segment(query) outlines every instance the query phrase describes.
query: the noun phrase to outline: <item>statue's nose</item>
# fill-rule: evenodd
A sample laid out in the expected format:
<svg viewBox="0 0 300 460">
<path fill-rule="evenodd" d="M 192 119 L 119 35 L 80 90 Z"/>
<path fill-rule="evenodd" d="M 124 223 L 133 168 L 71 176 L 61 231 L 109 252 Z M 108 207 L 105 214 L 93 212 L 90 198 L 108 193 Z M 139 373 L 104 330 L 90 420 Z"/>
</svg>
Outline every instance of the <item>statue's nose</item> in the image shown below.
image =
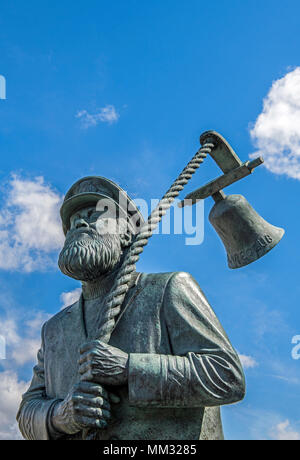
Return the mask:
<svg viewBox="0 0 300 460">
<path fill-rule="evenodd" d="M 80 218 L 82 219 L 77 219 L 75 223 L 75 228 L 77 229 L 83 227 L 88 227 L 88 224 L 84 219 Z"/>
</svg>

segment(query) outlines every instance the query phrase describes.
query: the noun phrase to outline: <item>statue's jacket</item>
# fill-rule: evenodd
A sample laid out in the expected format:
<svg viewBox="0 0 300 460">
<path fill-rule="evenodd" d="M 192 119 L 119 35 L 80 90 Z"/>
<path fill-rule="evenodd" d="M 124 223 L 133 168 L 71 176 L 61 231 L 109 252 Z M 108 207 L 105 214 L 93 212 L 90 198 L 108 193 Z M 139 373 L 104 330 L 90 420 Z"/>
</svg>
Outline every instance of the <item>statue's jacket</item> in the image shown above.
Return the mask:
<svg viewBox="0 0 300 460">
<path fill-rule="evenodd" d="M 109 440 L 115 439 L 128 440 L 170 440 L 223 439 L 223 433 L 220 412 L 221 405 L 237 402 L 243 398 L 245 391 L 244 375 L 239 358 L 198 284 L 187 272 L 140 274 L 128 291 L 109 343 L 129 354 L 129 372 L 128 385 L 110 389 L 121 398 L 120 404 L 112 404 L 112 418 L 107 429 L 98 432 L 98 439 Z M 79 381 L 78 372 L 79 347 L 88 340 L 85 334 L 81 302 L 79 301 L 58 313 L 45 323 L 42 329 L 42 342 L 30 387 L 23 397 L 17 417 L 22 435 L 28 439 L 55 439 L 51 425 L 51 412 L 56 402 L 65 398 L 73 385 Z M 72 436 L 66 435 L 65 439 L 80 439 L 81 433 Z"/>
</svg>

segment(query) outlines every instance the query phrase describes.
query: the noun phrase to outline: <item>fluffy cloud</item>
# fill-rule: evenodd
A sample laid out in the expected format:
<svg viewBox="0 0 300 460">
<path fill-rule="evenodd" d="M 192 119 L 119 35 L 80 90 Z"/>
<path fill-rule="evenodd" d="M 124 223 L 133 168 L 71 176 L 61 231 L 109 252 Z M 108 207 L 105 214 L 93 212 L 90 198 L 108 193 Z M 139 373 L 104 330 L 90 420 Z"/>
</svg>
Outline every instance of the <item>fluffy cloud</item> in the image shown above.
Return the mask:
<svg viewBox="0 0 300 460">
<path fill-rule="evenodd" d="M 5 339 L 6 353 L 6 359 L 1 362 L 4 367 L 9 366 L 22 366 L 28 363 L 35 363 L 37 352 L 40 347 L 41 339 L 40 341 L 41 325 L 51 316 L 44 312 L 37 312 L 29 321 L 20 321 L 22 324 L 22 336 L 20 333 L 21 326 L 18 324 L 17 320 L 12 317 L 1 317 L 0 324 L 0 335 Z"/>
<path fill-rule="evenodd" d="M 107 105 L 104 107 L 100 108 L 98 112 L 94 114 L 90 114 L 85 110 L 78 111 L 75 117 L 81 119 L 81 126 L 85 129 L 90 127 L 95 126 L 101 122 L 111 124 L 117 122 L 119 118 L 119 114 L 113 105 Z"/>
<path fill-rule="evenodd" d="M 272 172 L 276 174 L 284 174 L 292 178 L 300 180 L 300 74 L 300 66 L 288 73 L 282 78 L 274 82 L 269 92 L 263 102 L 263 108 L 262 112 L 258 117 L 250 133 L 253 140 L 259 150 L 250 156 L 255 158 L 258 154 L 264 156 L 265 162 L 265 166 Z"/>
<path fill-rule="evenodd" d="M 241 432 L 238 439 L 267 440 L 298 440 L 300 437 L 299 424 L 299 420 L 291 420 L 281 413 L 274 412 L 254 407 L 249 404 L 244 404 L 230 405 L 226 407 L 226 411 L 230 413 L 230 422 L 231 426 L 240 426 Z M 226 432 L 226 418 L 225 421 L 225 434 Z M 228 439 L 237 439 L 232 437 Z M 227 420 L 229 420 L 227 415 Z"/>
<path fill-rule="evenodd" d="M 35 364 L 37 352 L 40 347 L 40 336 L 42 324 L 51 316 L 43 312 L 37 312 L 29 317 L 15 319 L 11 313 L 2 315 L 0 319 L 0 335 L 5 338 L 6 352 L 6 359 L 1 359 L 0 363 L 3 370 L 0 374 L 0 392 L 1 396 L 0 403 L 0 439 L 22 439 L 16 421 L 16 415 L 21 399 L 22 394 L 29 388 L 29 382 L 18 379 L 18 371 L 26 364 Z"/>
<path fill-rule="evenodd" d="M 242 365 L 244 369 L 251 368 L 253 368 L 257 366 L 258 365 L 255 359 L 250 356 L 245 355 L 241 354 L 239 354 L 239 357 Z"/>
<path fill-rule="evenodd" d="M 43 269 L 53 262 L 50 254 L 60 248 L 64 239 L 59 216 L 59 209 L 62 198 L 45 183 L 43 177 L 38 177 L 33 180 L 24 180 L 17 176 L 12 176 L 11 180 L 4 192 L 3 201 L 3 205 L 0 211 L 0 269 L 11 270 L 19 270 L 27 272 Z"/>
<path fill-rule="evenodd" d="M 60 300 L 62 304 L 61 310 L 71 305 L 76 302 L 79 298 L 81 293 L 81 288 L 77 288 L 73 290 L 68 292 L 63 292 L 60 297 Z"/>
<path fill-rule="evenodd" d="M 284 421 L 277 424 L 271 431 L 271 439 L 276 440 L 300 440 L 300 432 L 295 430 L 294 429 L 290 427 L 290 422 L 288 419 Z"/>
<path fill-rule="evenodd" d="M 0 392 L 1 396 L 0 401 L 0 439 L 3 440 L 20 439 L 22 438 L 17 426 L 16 417 L 17 412 L 21 399 L 21 395 L 25 392 L 28 387 L 29 383 L 23 381 L 19 381 L 16 373 L 10 370 L 0 372 Z"/>
</svg>

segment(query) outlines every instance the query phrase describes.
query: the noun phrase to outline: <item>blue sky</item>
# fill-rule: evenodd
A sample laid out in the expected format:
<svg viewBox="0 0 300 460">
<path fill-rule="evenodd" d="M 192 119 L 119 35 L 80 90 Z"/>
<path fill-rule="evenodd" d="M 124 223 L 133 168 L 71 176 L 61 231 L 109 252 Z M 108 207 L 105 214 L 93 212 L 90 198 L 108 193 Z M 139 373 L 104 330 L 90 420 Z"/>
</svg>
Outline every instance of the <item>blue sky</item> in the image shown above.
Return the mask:
<svg viewBox="0 0 300 460">
<path fill-rule="evenodd" d="M 265 155 L 266 167 L 260 167 L 254 175 L 232 186 L 226 193 L 242 193 L 263 217 L 286 230 L 283 240 L 270 254 L 250 266 L 234 271 L 227 269 L 224 248 L 206 218 L 213 203 L 211 199 L 205 201 L 205 237 L 201 246 L 186 246 L 184 235 L 154 235 L 137 266 L 139 271 L 156 272 L 184 270 L 192 273 L 206 294 L 234 345 L 245 360 L 247 395 L 242 403 L 222 409 L 226 439 L 300 439 L 300 361 L 292 359 L 292 337 L 300 334 L 299 315 L 299 216 L 297 198 L 299 193 L 300 135 L 296 130 L 300 122 L 299 30 L 300 6 L 297 0 L 223 0 L 203 1 L 155 0 L 144 2 L 129 0 L 60 2 L 31 0 L 2 2 L 0 18 L 0 74 L 6 78 L 6 100 L 0 100 L 0 193 L 0 333 L 7 338 L 7 357 L 0 361 L 1 380 L 0 389 L 8 397 L 0 405 L 0 438 L 17 437 L 13 420 L 19 396 L 30 378 L 42 322 L 59 310 L 80 284 L 61 275 L 56 265 L 56 259 L 62 240 L 58 215 L 60 201 L 72 183 L 83 175 L 102 175 L 117 181 L 133 198 L 160 198 L 199 147 L 199 134 L 208 129 L 219 131 L 230 143 L 244 162 L 254 153 Z M 207 159 L 185 190 L 189 192 L 217 176 L 219 171 L 211 159 Z"/>
</svg>

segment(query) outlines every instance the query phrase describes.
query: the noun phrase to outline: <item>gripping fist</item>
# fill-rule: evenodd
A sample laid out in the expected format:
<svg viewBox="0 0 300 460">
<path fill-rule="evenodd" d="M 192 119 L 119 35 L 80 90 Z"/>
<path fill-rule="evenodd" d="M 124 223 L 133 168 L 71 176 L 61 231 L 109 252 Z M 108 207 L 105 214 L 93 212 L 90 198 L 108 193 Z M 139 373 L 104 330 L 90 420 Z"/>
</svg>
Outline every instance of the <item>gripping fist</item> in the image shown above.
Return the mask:
<svg viewBox="0 0 300 460">
<path fill-rule="evenodd" d="M 59 432 L 67 434 L 74 434 L 84 429 L 96 428 L 103 429 L 107 427 L 107 422 L 110 417 L 110 408 L 109 397 L 107 391 L 97 384 L 90 382 L 81 382 L 76 384 L 63 401 L 60 402 L 55 406 L 52 418 L 52 423 L 55 429 Z"/>
<path fill-rule="evenodd" d="M 86 381 L 93 381 L 103 385 L 123 385 L 127 383 L 128 379 L 128 354 L 117 348 L 100 341 L 99 339 L 85 344 L 80 348 L 79 371 L 81 375 L 81 380 Z"/>
</svg>

